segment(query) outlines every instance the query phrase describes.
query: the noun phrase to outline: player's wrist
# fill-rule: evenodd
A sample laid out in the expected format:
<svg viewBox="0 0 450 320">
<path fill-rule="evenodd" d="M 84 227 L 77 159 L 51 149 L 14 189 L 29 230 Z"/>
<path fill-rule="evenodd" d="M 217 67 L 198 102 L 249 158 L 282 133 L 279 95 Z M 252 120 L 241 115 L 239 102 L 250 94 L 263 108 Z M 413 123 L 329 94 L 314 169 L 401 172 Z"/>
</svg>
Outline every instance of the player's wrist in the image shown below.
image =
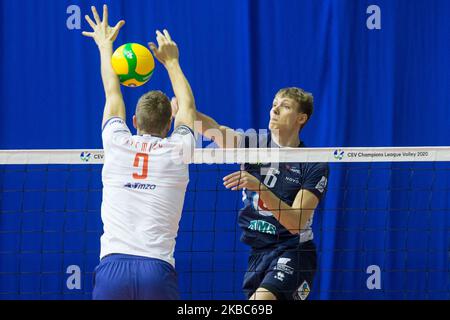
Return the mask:
<svg viewBox="0 0 450 320">
<path fill-rule="evenodd" d="M 98 42 L 97 45 L 100 51 L 107 50 L 112 50 L 113 48 L 113 42 L 111 41 L 104 41 L 102 42 Z"/>
<path fill-rule="evenodd" d="M 164 65 L 168 70 L 176 68 L 180 67 L 179 66 L 179 60 L 177 59 L 169 59 L 171 60 L 167 60 L 164 64 Z"/>
<path fill-rule="evenodd" d="M 261 183 L 257 192 L 261 195 L 265 195 L 266 194 L 271 191 L 267 188 L 267 186 Z"/>
</svg>

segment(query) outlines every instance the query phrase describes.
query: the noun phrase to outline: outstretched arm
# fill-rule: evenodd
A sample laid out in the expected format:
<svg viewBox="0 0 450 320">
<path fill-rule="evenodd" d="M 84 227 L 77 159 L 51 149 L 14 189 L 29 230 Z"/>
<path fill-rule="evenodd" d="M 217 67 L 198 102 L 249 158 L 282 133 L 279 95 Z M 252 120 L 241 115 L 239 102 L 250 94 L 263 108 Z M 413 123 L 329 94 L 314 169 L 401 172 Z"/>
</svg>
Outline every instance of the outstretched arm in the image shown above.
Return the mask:
<svg viewBox="0 0 450 320">
<path fill-rule="evenodd" d="M 103 19 L 101 21 L 96 9 L 94 6 L 91 7 L 95 23 L 87 14 L 85 18 L 92 28 L 94 32 L 83 32 L 83 35 L 94 39 L 100 51 L 101 63 L 101 74 L 105 92 L 106 101 L 103 118 L 102 125 L 103 126 L 108 119 L 115 117 L 119 117 L 126 121 L 126 115 L 125 106 L 122 95 L 119 78 L 114 71 L 111 63 L 111 59 L 113 52 L 113 44 L 117 37 L 120 30 L 125 23 L 123 20 L 119 21 L 115 27 L 109 26 L 108 19 L 108 9 L 106 5 L 103 6 Z"/>
<path fill-rule="evenodd" d="M 175 118 L 175 128 L 181 125 L 185 125 L 194 130 L 194 125 L 196 109 L 194 97 L 190 85 L 183 72 L 179 63 L 179 51 L 177 45 L 172 39 L 168 31 L 164 30 L 164 34 L 159 31 L 156 31 L 157 36 L 158 48 L 154 42 L 149 43 L 149 46 L 155 56 L 165 67 L 169 75 L 175 95 L 177 99 L 179 109 Z"/>
<path fill-rule="evenodd" d="M 242 136 L 231 128 L 218 124 L 214 119 L 202 113 L 198 112 L 196 114 L 196 121 L 200 121 L 201 125 L 197 125 L 196 130 L 204 136 L 213 141 L 221 148 L 236 148 L 239 146 Z"/>
<path fill-rule="evenodd" d="M 239 146 L 242 135 L 238 133 L 230 128 L 223 126 L 219 124 L 212 118 L 196 110 L 196 117 L 195 121 L 194 130 L 211 140 L 215 142 L 220 148 L 235 148 Z M 173 115 L 174 119 L 178 111 L 178 103 L 176 98 L 173 98 L 171 102 L 172 106 Z"/>
</svg>

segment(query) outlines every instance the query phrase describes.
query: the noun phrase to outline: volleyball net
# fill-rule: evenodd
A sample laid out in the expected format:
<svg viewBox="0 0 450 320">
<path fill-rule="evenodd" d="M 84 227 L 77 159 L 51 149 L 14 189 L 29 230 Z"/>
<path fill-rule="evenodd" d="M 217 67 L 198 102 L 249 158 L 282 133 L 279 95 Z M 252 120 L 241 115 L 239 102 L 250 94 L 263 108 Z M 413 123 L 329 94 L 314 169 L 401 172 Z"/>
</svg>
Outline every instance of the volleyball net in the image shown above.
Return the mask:
<svg viewBox="0 0 450 320">
<path fill-rule="evenodd" d="M 318 258 L 318 264 L 309 299 L 450 299 L 450 270 L 449 259 L 450 237 L 450 147 L 412 147 L 403 148 L 246 149 L 200 149 L 195 151 L 175 252 L 181 295 L 182 299 L 243 299 L 242 282 L 247 266 L 249 248 L 240 242 L 241 231 L 237 222 L 238 212 L 243 207 L 242 193 L 228 190 L 223 186 L 223 177 L 240 169 L 240 163 L 287 163 L 324 162 L 329 164 L 330 170 L 326 195 L 315 211 L 313 229 Z M 101 173 L 104 153 L 100 150 L 13 150 L 0 152 L 0 299 L 91 299 L 93 270 L 98 263 L 102 230 L 100 211 L 102 196 Z"/>
</svg>

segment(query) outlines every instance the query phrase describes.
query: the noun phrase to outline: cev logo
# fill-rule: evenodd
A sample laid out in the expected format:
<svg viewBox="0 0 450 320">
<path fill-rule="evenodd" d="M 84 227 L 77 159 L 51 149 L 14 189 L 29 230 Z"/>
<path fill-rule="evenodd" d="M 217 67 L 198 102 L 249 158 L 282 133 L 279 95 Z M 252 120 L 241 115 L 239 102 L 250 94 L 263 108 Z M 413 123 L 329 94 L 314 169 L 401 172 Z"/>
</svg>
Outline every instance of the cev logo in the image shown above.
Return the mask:
<svg viewBox="0 0 450 320">
<path fill-rule="evenodd" d="M 346 153 L 342 150 L 338 149 L 334 151 L 334 158 L 338 160 L 342 160 L 345 154 Z"/>
<path fill-rule="evenodd" d="M 88 152 L 82 152 L 80 155 L 80 159 L 85 162 L 89 162 L 91 158 L 92 154 Z"/>
</svg>

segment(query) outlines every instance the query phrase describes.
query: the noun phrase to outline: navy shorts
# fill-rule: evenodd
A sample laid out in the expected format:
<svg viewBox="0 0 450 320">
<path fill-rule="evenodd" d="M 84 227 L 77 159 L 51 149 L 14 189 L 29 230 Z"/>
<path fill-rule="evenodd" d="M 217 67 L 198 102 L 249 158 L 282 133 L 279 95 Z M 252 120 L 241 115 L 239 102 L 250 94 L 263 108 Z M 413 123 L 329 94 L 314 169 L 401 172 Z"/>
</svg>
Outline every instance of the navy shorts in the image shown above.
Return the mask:
<svg viewBox="0 0 450 320">
<path fill-rule="evenodd" d="M 172 265 L 162 260 L 144 257 L 120 254 L 114 254 L 104 257 L 94 271 L 94 279 L 93 300 L 175 300 L 179 299 L 178 284 L 176 272 Z"/>
<path fill-rule="evenodd" d="M 248 268 L 244 278 L 243 289 L 249 299 L 259 287 L 260 287 L 268 290 L 276 296 L 277 300 L 305 300 L 310 292 L 317 265 L 316 247 L 312 241 L 308 241 L 293 248 L 286 248 L 281 246 L 273 250 L 259 251 L 253 251 L 248 260 Z"/>
</svg>

